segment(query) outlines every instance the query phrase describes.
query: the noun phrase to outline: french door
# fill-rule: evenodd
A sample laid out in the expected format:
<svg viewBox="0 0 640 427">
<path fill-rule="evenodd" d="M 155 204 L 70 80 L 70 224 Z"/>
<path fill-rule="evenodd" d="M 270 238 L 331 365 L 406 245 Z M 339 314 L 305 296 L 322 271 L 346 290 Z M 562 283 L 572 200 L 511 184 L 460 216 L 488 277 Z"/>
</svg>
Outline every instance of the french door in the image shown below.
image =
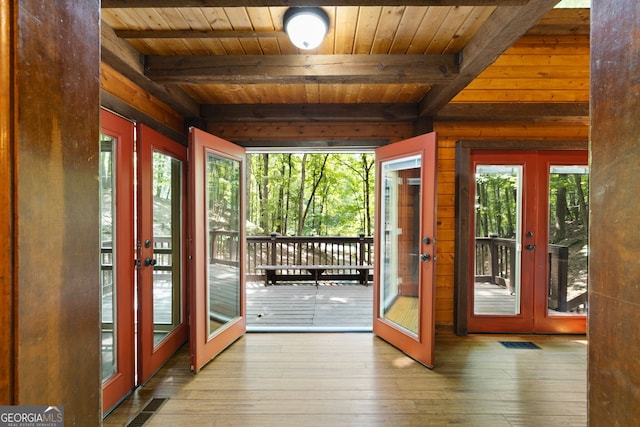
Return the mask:
<svg viewBox="0 0 640 427">
<path fill-rule="evenodd" d="M 190 131 L 190 191 L 191 231 L 192 279 L 190 340 L 192 372 L 197 372 L 207 363 L 246 332 L 245 287 L 245 152 L 243 148 L 192 127 Z"/>
<path fill-rule="evenodd" d="M 469 224 L 472 235 L 468 249 L 473 263 L 468 279 L 468 332 L 480 332 L 586 333 L 587 295 L 588 227 L 588 182 L 587 151 L 542 151 L 528 150 L 508 151 L 478 150 L 471 153 L 470 194 Z"/>
<path fill-rule="evenodd" d="M 149 128 L 136 124 L 103 109 L 101 115 L 100 162 L 99 167 L 101 225 L 100 229 L 102 348 L 103 413 L 107 413 L 137 385 L 145 383 L 158 368 L 186 341 L 188 333 L 186 298 L 186 249 L 183 242 L 186 231 L 184 214 L 186 179 L 186 147 L 166 138 Z M 134 144 L 136 129 L 138 138 Z"/>
<path fill-rule="evenodd" d="M 134 189 L 134 124 L 103 109 L 101 115 L 100 159 L 99 164 L 100 190 L 100 261 L 102 382 L 103 380 L 103 412 L 107 412 L 135 387 L 134 303 L 134 201 L 133 193 Z"/>
<path fill-rule="evenodd" d="M 435 364 L 433 355 L 435 330 L 434 303 L 436 209 L 436 133 L 431 133 L 376 149 L 376 200 L 375 243 L 373 332 L 429 368 Z"/>
<path fill-rule="evenodd" d="M 185 217 L 186 196 L 186 172 L 187 152 L 186 147 L 143 125 L 139 125 L 137 144 L 138 179 L 137 200 L 137 246 L 138 336 L 138 382 L 143 385 L 188 338 L 186 259 L 186 249 L 184 242 L 187 230 Z"/>
</svg>

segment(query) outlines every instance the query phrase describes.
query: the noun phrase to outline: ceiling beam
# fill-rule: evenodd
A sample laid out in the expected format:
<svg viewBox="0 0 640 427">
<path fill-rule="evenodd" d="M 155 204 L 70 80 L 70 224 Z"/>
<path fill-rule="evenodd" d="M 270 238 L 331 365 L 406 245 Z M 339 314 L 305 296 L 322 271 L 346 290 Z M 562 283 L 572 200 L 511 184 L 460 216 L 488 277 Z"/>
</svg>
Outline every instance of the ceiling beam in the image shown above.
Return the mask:
<svg viewBox="0 0 640 427">
<path fill-rule="evenodd" d="M 402 104 L 278 104 L 206 105 L 201 106 L 201 117 L 209 122 L 255 122 L 262 121 L 311 122 L 330 121 L 335 122 L 350 121 L 366 121 L 379 122 L 402 121 L 414 122 L 417 118 L 417 103 L 404 103 Z"/>
<path fill-rule="evenodd" d="M 224 83 L 251 84 L 267 83 L 273 84 L 315 83 L 334 84 L 415 83 L 448 82 L 456 77 L 458 70 L 456 55 L 387 55 L 242 55 L 220 56 L 149 56 L 146 62 L 145 75 L 156 82 L 205 84 Z"/>
<path fill-rule="evenodd" d="M 139 52 L 132 47 L 128 42 L 118 37 L 110 26 L 103 21 L 101 24 L 101 60 L 151 94 L 173 108 L 179 113 L 185 117 L 193 117 L 199 115 L 199 106 L 194 100 L 181 89 L 175 86 L 166 86 L 157 84 L 144 75 L 144 70 Z"/>
<path fill-rule="evenodd" d="M 496 8 L 494 12 L 461 52 L 460 59 L 460 71 L 455 80 L 446 85 L 438 85 L 433 87 L 421 102 L 419 112 L 419 116 L 434 116 L 456 95 L 472 81 L 531 28 L 557 4 L 560 0 L 535 0 L 523 6 L 508 6 Z"/>
<path fill-rule="evenodd" d="M 396 104 L 237 104 L 229 105 L 209 104 L 201 106 L 201 118 L 209 123 L 218 122 L 345 122 L 418 122 L 417 104 L 410 103 Z M 589 121 L 589 103 L 451 103 L 441 109 L 435 118 L 436 121 L 529 121 L 552 122 L 572 122 Z"/>
<path fill-rule="evenodd" d="M 584 103 L 450 103 L 440 110 L 435 118 L 439 121 L 539 121 L 544 122 L 557 121 L 589 121 L 589 102 Z"/>
<path fill-rule="evenodd" d="M 506 6 L 523 5 L 528 3 L 532 0 L 243 0 L 127 0 L 102 0 L 101 8 L 147 8 L 170 7 L 178 8 L 189 7 L 271 7 L 294 6 Z"/>
</svg>

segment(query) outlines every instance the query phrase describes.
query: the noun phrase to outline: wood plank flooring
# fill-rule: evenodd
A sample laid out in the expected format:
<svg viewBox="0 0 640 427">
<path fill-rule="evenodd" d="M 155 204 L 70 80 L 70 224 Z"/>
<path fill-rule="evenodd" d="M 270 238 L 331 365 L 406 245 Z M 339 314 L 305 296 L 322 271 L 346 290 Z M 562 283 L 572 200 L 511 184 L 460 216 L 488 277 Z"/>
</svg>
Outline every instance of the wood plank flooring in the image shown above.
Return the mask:
<svg viewBox="0 0 640 427">
<path fill-rule="evenodd" d="M 195 375 L 189 372 L 188 348 L 184 348 L 168 362 L 148 384 L 139 388 L 103 422 L 106 427 L 127 425 L 152 397 L 169 399 L 144 426 L 415 426 L 450 425 L 487 426 L 586 426 L 586 342 L 584 336 L 482 335 L 456 337 L 448 330 L 438 332 L 436 340 L 436 365 L 434 371 L 423 367 L 371 333 L 248 333 Z M 499 340 L 536 342 L 542 350 L 505 349 Z"/>
</svg>

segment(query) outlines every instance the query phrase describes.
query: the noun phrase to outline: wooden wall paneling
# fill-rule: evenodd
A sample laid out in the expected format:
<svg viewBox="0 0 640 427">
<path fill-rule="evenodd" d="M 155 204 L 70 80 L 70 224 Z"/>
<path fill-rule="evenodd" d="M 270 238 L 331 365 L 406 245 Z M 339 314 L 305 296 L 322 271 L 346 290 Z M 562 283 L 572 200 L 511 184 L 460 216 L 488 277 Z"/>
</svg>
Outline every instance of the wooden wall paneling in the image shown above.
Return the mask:
<svg viewBox="0 0 640 427">
<path fill-rule="evenodd" d="M 0 405 L 10 405 L 14 403 L 14 359 L 15 355 L 14 340 L 14 309 L 15 287 L 13 271 L 14 267 L 14 199 L 13 195 L 14 185 L 14 144 L 15 140 L 14 127 L 15 113 L 14 80 L 13 76 L 15 71 L 13 66 L 14 52 L 13 36 L 14 28 L 14 2 L 8 1 L 0 1 L 0 94 L 0 162 L 0 222 L 1 226 L 0 231 L 0 273 L 0 333 Z"/>
<path fill-rule="evenodd" d="M 533 102 L 537 103 L 546 102 L 560 103 L 565 102 L 589 102 L 589 68 L 590 54 L 589 35 L 556 37 L 527 35 L 522 38 L 502 55 L 452 100 L 452 103 L 491 102 Z"/>
<path fill-rule="evenodd" d="M 640 218 L 638 211 L 640 148 L 638 144 L 640 104 L 640 68 L 637 61 L 640 56 L 640 10 L 636 0 L 601 0 L 592 3 L 592 130 L 590 144 L 591 179 L 590 196 L 589 317 L 588 328 L 589 340 L 588 361 L 588 421 L 591 426 L 617 425 L 622 426 L 635 425 L 640 417 L 640 407 L 638 403 L 640 376 L 638 326 L 640 322 L 640 265 L 637 258 L 640 235 Z"/>
<path fill-rule="evenodd" d="M 16 5 L 16 72 L 16 95 L 19 99 L 16 116 L 15 179 L 17 249 L 15 281 L 17 288 L 15 403 L 22 405 L 64 405 L 65 426 L 101 425 L 101 365 L 99 253 L 99 210 L 98 195 L 99 123 L 100 1 L 73 2 L 62 0 L 17 0 Z"/>
<path fill-rule="evenodd" d="M 161 124 L 170 128 L 178 132 L 184 133 L 184 118 L 157 98 L 149 94 L 139 86 L 115 70 L 105 63 L 101 63 L 100 67 L 101 71 L 100 78 L 101 86 L 102 90 L 118 98 L 124 102 L 152 118 Z"/>
</svg>

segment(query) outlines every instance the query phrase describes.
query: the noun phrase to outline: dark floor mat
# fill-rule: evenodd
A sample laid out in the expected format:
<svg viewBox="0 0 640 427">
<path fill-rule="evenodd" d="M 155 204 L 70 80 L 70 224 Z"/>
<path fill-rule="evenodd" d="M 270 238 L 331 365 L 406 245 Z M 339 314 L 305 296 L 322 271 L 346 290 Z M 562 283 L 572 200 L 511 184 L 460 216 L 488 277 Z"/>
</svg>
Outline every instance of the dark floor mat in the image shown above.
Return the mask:
<svg viewBox="0 0 640 427">
<path fill-rule="evenodd" d="M 532 342 L 528 341 L 499 341 L 505 348 L 514 349 L 541 349 L 539 346 Z"/>
<path fill-rule="evenodd" d="M 137 416 L 127 424 L 127 427 L 143 427 L 146 423 L 154 414 L 169 398 L 153 398 Z"/>
</svg>

